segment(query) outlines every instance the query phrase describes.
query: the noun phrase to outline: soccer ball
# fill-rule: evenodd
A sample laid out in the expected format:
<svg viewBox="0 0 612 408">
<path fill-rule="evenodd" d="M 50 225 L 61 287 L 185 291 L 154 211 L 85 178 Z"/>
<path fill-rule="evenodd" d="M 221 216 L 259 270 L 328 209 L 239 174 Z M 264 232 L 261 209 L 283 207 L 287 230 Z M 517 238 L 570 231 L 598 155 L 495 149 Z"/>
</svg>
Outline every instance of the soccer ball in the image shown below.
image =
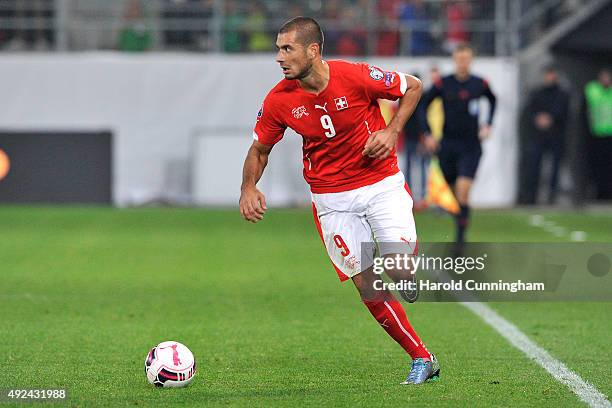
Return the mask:
<svg viewBox="0 0 612 408">
<path fill-rule="evenodd" d="M 196 371 L 196 363 L 192 352 L 184 345 L 175 341 L 167 341 L 159 344 L 150 350 L 145 360 L 145 373 L 149 382 L 154 385 L 160 387 L 185 387 L 192 381 Z"/>
</svg>

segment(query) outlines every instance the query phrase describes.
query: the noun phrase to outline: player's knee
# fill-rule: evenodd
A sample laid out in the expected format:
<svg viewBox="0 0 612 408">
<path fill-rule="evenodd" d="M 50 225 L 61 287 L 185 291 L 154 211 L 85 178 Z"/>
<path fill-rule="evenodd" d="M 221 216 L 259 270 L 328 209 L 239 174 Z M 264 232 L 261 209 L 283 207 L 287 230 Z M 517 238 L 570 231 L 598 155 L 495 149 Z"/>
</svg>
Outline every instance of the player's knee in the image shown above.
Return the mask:
<svg viewBox="0 0 612 408">
<path fill-rule="evenodd" d="M 469 193 L 471 188 L 471 184 L 472 184 L 471 180 L 463 177 L 460 177 L 457 181 L 455 188 L 455 195 L 459 204 L 464 205 L 468 205 Z"/>
<path fill-rule="evenodd" d="M 462 205 L 467 205 L 468 203 L 468 193 L 457 193 L 456 197 L 459 204 Z"/>
</svg>

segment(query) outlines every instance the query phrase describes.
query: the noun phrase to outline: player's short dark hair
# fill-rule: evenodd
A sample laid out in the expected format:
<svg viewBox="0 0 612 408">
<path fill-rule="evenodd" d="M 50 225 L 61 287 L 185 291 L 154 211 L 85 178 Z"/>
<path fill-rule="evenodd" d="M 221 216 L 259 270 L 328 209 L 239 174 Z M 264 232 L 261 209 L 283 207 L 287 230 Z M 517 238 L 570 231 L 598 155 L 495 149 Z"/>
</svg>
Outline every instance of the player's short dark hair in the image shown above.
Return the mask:
<svg viewBox="0 0 612 408">
<path fill-rule="evenodd" d="M 279 34 L 293 31 L 297 31 L 297 39 L 300 44 L 307 46 L 313 43 L 317 43 L 321 52 L 322 52 L 324 40 L 324 36 L 321 28 L 319 24 L 314 18 L 299 16 L 290 20 L 283 24 L 279 31 Z"/>
<path fill-rule="evenodd" d="M 557 73 L 558 71 L 558 70 L 557 66 L 553 63 L 549 63 L 544 66 L 543 71 L 545 73 Z"/>
<path fill-rule="evenodd" d="M 475 54 L 475 50 L 474 49 L 469 43 L 465 42 L 458 44 L 454 51 L 454 53 L 456 53 L 464 51 L 469 51 Z"/>
</svg>

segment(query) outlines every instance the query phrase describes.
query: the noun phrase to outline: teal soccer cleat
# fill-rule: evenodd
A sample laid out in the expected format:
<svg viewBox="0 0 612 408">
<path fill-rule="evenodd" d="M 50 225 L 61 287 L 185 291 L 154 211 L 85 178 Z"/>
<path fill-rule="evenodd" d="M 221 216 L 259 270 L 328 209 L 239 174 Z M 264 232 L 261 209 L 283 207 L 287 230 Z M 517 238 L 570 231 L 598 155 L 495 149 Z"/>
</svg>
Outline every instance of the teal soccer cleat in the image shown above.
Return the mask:
<svg viewBox="0 0 612 408">
<path fill-rule="evenodd" d="M 431 353 L 431 359 L 427 361 L 421 358 L 413 359 L 411 370 L 406 380 L 400 384 L 421 384 L 429 380 L 435 381 L 439 378 L 440 372 L 440 366 L 435 356 Z"/>
</svg>

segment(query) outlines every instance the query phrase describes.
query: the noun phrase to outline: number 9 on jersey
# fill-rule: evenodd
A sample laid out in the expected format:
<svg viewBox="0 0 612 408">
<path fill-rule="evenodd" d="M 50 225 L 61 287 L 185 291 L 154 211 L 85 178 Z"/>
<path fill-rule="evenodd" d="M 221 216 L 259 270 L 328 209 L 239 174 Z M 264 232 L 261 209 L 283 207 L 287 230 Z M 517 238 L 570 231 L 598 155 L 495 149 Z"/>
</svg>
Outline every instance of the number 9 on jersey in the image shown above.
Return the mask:
<svg viewBox="0 0 612 408">
<path fill-rule="evenodd" d="M 322 126 L 322 127 L 327 130 L 325 134 L 327 138 L 331 138 L 335 136 L 336 132 L 330 116 L 328 115 L 324 115 L 320 118 Z"/>
</svg>

